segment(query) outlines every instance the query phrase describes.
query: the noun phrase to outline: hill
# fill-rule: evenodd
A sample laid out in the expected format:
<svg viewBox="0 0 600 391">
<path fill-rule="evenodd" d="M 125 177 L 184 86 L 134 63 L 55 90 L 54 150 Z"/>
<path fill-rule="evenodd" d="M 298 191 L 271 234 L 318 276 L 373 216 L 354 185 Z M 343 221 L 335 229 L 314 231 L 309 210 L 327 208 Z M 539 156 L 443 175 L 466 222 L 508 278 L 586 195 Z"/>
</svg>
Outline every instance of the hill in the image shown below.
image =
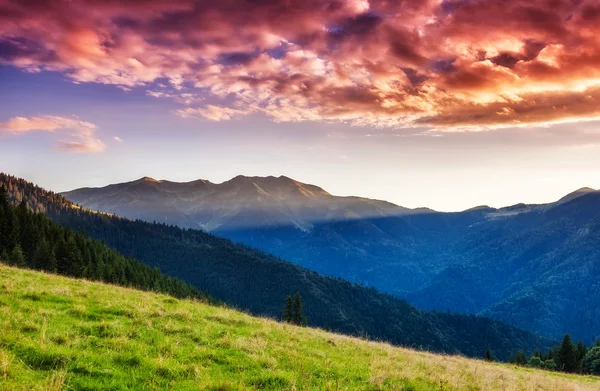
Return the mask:
<svg viewBox="0 0 600 391">
<path fill-rule="evenodd" d="M 524 391 L 529 390 L 586 391 L 599 390 L 599 378 L 559 374 L 450 356 L 435 355 L 347 337 L 315 329 L 296 327 L 189 300 L 176 300 L 169 296 L 0 266 L 0 382 L 0 389 L 15 391 L 56 390 L 198 390 L 402 390 L 423 391 L 446 390 Z"/>
<path fill-rule="evenodd" d="M 485 315 L 554 338 L 560 338 L 566 332 L 589 343 L 600 337 L 600 266 L 599 260 L 600 226 L 600 191 L 583 187 L 553 203 L 542 205 L 519 204 L 503 208 L 479 207 L 456 213 L 422 212 L 364 215 L 354 218 L 337 217 L 311 220 L 311 224 L 301 229 L 291 220 L 277 224 L 265 225 L 261 223 L 262 215 L 256 217 L 257 224 L 215 228 L 213 233 L 269 252 L 317 272 L 373 287 L 406 299 L 420 308 Z M 83 205 L 108 210 L 128 207 L 113 199 L 106 199 L 105 205 L 91 204 L 82 198 Z M 149 210 L 156 221 L 164 221 L 164 217 Z M 275 202 L 264 198 L 265 210 Z M 100 197 L 104 189 L 88 190 Z M 236 203 L 236 198 L 227 198 L 224 203 Z M 280 198 L 277 208 L 286 200 Z M 120 195 L 129 191 L 121 188 Z"/>
<path fill-rule="evenodd" d="M 423 349 L 463 354 L 478 357 L 482 356 L 487 348 L 491 348 L 499 359 L 505 360 L 518 349 L 531 353 L 536 348 L 548 348 L 553 342 L 509 325 L 485 318 L 421 311 L 404 301 L 378 291 L 339 279 L 323 276 L 260 251 L 199 231 L 129 220 L 110 215 L 91 212 L 73 205 L 61 196 L 48 192 L 21 179 L 0 174 L 0 184 L 5 186 L 15 202 L 25 200 L 32 209 L 43 211 L 56 222 L 100 240 L 125 255 L 133 257 L 152 267 L 157 267 L 164 273 L 188 282 L 216 299 L 252 313 L 277 318 L 281 316 L 287 296 L 299 292 L 302 296 L 309 325 L 328 329 L 345 334 L 367 336 L 372 339 L 387 341 L 397 345 L 418 347 Z"/>
</svg>

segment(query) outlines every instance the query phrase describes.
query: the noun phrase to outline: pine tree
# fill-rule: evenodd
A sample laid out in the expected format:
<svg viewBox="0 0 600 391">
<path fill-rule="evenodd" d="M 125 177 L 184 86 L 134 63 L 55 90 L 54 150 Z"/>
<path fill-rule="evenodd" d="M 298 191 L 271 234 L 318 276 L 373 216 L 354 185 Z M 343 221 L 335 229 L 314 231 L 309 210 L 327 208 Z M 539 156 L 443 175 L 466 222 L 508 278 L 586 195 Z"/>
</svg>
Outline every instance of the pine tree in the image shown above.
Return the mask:
<svg viewBox="0 0 600 391">
<path fill-rule="evenodd" d="M 600 346 L 595 346 L 587 352 L 582 362 L 583 366 L 583 372 L 587 374 L 597 375 L 596 376 L 600 375 Z"/>
<path fill-rule="evenodd" d="M 43 239 L 37 243 L 32 262 L 34 268 L 39 269 L 53 273 L 56 272 L 56 259 L 54 254 L 47 240 Z"/>
<path fill-rule="evenodd" d="M 492 351 L 488 348 L 485 353 L 485 360 L 489 362 L 490 362 L 494 361 L 494 359 Z"/>
<path fill-rule="evenodd" d="M 517 351 L 515 358 L 515 364 L 521 366 L 525 366 L 527 362 L 524 352 L 519 350 L 520 351 Z"/>
<path fill-rule="evenodd" d="M 565 334 L 556 354 L 556 364 L 558 369 L 565 372 L 573 372 L 577 371 L 578 367 L 578 357 L 579 353 L 571 338 L 569 334 Z"/>
<path fill-rule="evenodd" d="M 298 291 L 294 297 L 292 312 L 292 323 L 293 323 L 297 325 L 302 325 L 306 324 L 306 319 L 303 315 L 303 307 L 301 297 L 299 292 Z"/>
<path fill-rule="evenodd" d="M 10 258 L 8 253 L 5 247 L 4 250 L 3 248 L 1 253 L 0 251 L 0 261 L 7 264 L 10 264 Z"/>
<path fill-rule="evenodd" d="M 293 320 L 293 303 L 292 298 L 291 296 L 287 296 L 286 303 L 283 313 L 283 320 L 288 323 L 291 323 Z"/>
<path fill-rule="evenodd" d="M 9 261 L 11 265 L 19 267 L 23 267 L 26 266 L 26 262 L 25 257 L 20 245 L 17 244 L 12 250 L 9 256 Z"/>
<path fill-rule="evenodd" d="M 587 349 L 586 347 L 580 339 L 577 345 L 578 356 L 577 359 L 577 371 L 578 373 L 582 373 L 583 369 L 582 364 L 583 366 L 583 360 L 585 357 L 587 353 Z"/>
</svg>

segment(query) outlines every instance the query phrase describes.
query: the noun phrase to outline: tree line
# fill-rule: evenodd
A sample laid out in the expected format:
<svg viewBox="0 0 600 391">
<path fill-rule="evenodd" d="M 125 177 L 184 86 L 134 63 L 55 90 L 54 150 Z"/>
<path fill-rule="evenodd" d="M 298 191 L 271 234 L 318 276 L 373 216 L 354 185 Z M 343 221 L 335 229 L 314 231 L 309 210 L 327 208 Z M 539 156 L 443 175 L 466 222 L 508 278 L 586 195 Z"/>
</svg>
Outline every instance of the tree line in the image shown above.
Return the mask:
<svg viewBox="0 0 600 391">
<path fill-rule="evenodd" d="M 3 185 L 0 189 L 0 261 L 13 266 L 38 270 L 74 277 L 100 281 L 130 287 L 164 293 L 180 298 L 197 298 L 208 299 L 205 295 L 189 284 L 174 278 L 163 275 L 157 268 L 151 268 L 130 257 L 125 257 L 99 241 L 88 238 L 82 232 L 75 232 L 69 228 L 58 225 L 42 214 L 30 211 L 24 199 L 18 206 L 11 205 Z"/>
<path fill-rule="evenodd" d="M 521 351 L 517 351 L 509 360 L 513 364 L 552 371 L 557 371 L 569 373 L 583 374 L 600 375 L 600 340 L 590 347 L 588 347 L 580 340 L 576 345 L 569 334 L 565 334 L 560 344 L 545 352 L 538 350 L 534 351 L 529 358 Z"/>
</svg>

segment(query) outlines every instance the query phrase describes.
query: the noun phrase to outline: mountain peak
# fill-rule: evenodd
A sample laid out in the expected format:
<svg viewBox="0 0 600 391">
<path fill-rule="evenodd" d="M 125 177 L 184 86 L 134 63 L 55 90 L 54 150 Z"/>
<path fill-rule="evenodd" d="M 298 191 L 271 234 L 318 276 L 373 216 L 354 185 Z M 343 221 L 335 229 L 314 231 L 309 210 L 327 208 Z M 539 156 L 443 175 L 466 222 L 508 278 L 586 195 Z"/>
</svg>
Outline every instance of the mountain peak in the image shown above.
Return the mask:
<svg viewBox="0 0 600 391">
<path fill-rule="evenodd" d="M 140 183 L 145 182 L 156 183 L 160 183 L 161 181 L 148 176 L 144 176 L 136 181 L 134 181 Z"/>
<path fill-rule="evenodd" d="M 588 187 L 583 187 L 581 188 L 576 190 L 566 195 L 560 199 L 556 202 L 558 204 L 570 201 L 571 200 L 586 194 L 591 193 L 599 191 L 598 190 Z"/>
</svg>

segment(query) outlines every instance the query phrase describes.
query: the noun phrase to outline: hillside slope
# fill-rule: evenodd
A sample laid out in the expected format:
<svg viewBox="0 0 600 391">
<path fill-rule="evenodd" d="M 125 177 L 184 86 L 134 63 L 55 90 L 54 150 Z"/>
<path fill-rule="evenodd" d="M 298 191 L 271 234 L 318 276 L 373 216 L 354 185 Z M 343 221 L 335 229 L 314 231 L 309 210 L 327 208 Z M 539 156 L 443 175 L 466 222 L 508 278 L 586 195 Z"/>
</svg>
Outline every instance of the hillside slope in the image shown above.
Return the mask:
<svg viewBox="0 0 600 391">
<path fill-rule="evenodd" d="M 25 199 L 31 208 L 43 211 L 55 221 L 102 241 L 123 254 L 134 257 L 150 266 L 157 267 L 165 274 L 180 278 L 217 299 L 253 313 L 277 318 L 281 316 L 286 297 L 298 291 L 302 296 L 309 325 L 326 328 L 347 334 L 367 336 L 372 339 L 389 341 L 393 344 L 481 357 L 487 348 L 493 349 L 498 358 L 505 360 L 518 349 L 531 353 L 536 348 L 545 349 L 553 345 L 552 341 L 503 323 L 485 318 L 421 311 L 404 301 L 368 288 L 342 280 L 323 276 L 267 254 L 203 232 L 124 219 L 114 216 L 90 212 L 74 206 L 61 196 L 48 192 L 21 179 L 0 175 L 0 185 L 4 184 L 15 200 Z"/>
<path fill-rule="evenodd" d="M 391 390 L 433 391 L 437 390 L 533 391 L 590 391 L 600 389 L 599 378 L 558 374 L 449 356 L 434 355 L 351 338 L 308 328 L 301 328 L 254 317 L 232 310 L 214 307 L 194 301 L 178 300 L 162 295 L 0 266 L 0 354 L 0 389 L 13 391 L 72 390 L 309 390 Z"/>
</svg>

